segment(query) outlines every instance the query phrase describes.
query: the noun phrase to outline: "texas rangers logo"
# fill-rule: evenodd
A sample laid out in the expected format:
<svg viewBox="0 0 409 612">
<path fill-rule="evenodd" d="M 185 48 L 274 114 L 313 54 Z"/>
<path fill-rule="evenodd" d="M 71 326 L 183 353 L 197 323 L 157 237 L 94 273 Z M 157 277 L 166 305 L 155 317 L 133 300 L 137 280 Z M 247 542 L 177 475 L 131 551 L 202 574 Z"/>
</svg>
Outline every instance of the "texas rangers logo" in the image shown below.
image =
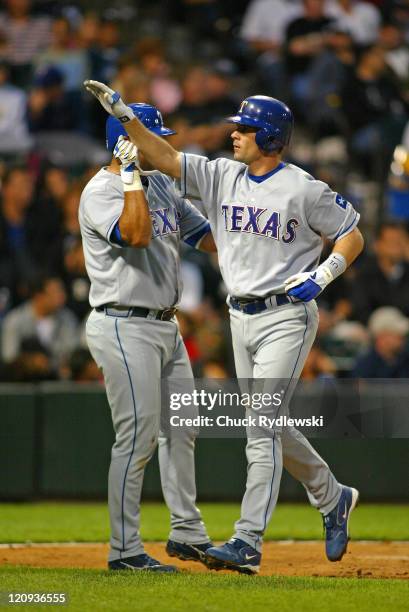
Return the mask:
<svg viewBox="0 0 409 612">
<path fill-rule="evenodd" d="M 180 228 L 180 223 L 176 209 L 169 207 L 149 211 L 152 221 L 152 237 L 155 238 L 178 233 Z"/>
<path fill-rule="evenodd" d="M 263 208 L 249 205 L 229 204 L 222 204 L 221 211 L 224 218 L 224 224 L 226 232 L 239 232 L 257 235 L 276 240 L 281 240 L 286 244 L 293 242 L 296 238 L 296 229 L 300 224 L 299 220 L 293 217 L 285 221 L 281 219 L 280 213 Z"/>
<path fill-rule="evenodd" d="M 238 113 L 240 114 L 242 113 L 244 109 L 249 103 L 247 100 L 245 100 L 241 103 Z"/>
</svg>

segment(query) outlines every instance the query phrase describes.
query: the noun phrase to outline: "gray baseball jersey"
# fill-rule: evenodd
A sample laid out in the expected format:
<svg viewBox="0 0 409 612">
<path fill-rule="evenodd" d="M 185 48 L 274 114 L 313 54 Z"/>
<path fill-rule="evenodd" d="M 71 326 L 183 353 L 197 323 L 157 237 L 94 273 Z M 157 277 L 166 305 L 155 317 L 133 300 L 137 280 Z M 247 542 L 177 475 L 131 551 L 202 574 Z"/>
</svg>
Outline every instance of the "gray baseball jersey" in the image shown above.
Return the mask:
<svg viewBox="0 0 409 612">
<path fill-rule="evenodd" d="M 180 380 L 193 387 L 193 376 L 187 353 L 175 320 L 165 321 L 132 316 L 130 311 L 111 308 L 95 310 L 101 305 L 134 306 L 161 310 L 177 303 L 181 292 L 179 269 L 179 243 L 181 238 L 193 246 L 197 245 L 203 235 L 209 231 L 208 221 L 189 203 L 176 195 L 172 181 L 164 175 L 151 176 L 145 190 L 152 221 L 152 240 L 147 248 L 135 248 L 114 242 L 117 223 L 124 205 L 124 193 L 121 177 L 102 168 L 87 184 L 81 198 L 79 215 L 86 265 L 91 282 L 90 303 L 94 307 L 86 323 L 87 342 L 94 359 L 103 372 L 116 437 L 112 450 L 108 482 L 108 497 L 111 531 L 109 560 L 113 561 L 142 554 L 144 550 L 140 535 L 140 500 L 145 466 L 155 450 L 159 435 L 161 412 L 161 380 L 173 391 L 179 391 Z M 171 540 L 195 544 L 209 541 L 199 510 L 195 507 L 194 432 L 188 430 L 183 438 L 176 440 L 162 437 L 159 441 L 159 461 L 163 493 L 171 514 Z"/>
<path fill-rule="evenodd" d="M 125 202 L 121 177 L 103 168 L 89 181 L 82 194 L 80 204 L 79 213 L 86 267 L 91 281 L 90 304 L 95 307 L 105 304 L 132 305 L 154 309 L 165 309 L 178 303 L 182 289 L 179 268 L 179 244 L 181 238 L 193 247 L 209 229 L 208 223 L 198 210 L 187 201 L 176 195 L 171 179 L 161 174 L 156 174 L 150 177 L 147 195 L 152 222 L 152 241 L 147 249 L 123 248 L 111 240 L 111 234 L 121 214 Z"/>
<path fill-rule="evenodd" d="M 354 230 L 359 220 L 359 215 L 345 198 L 294 165 L 280 163 L 277 168 L 263 177 L 251 176 L 245 164 L 222 158 L 211 161 L 201 156 L 184 154 L 181 159 L 181 178 L 176 183 L 181 195 L 201 199 L 208 215 L 217 246 L 221 271 L 230 296 L 259 298 L 284 292 L 286 279 L 291 275 L 312 270 L 318 265 L 323 243 L 322 236 L 335 240 Z M 242 502 L 240 519 L 235 524 L 235 536 L 260 551 L 264 532 L 275 508 L 283 466 L 306 487 L 310 502 L 324 514 L 332 510 L 339 500 L 342 488 L 327 465 L 301 433 L 291 426 L 264 438 L 249 438 L 246 450 L 248 465 L 246 491 Z M 264 378 L 268 392 L 272 393 L 285 389 L 282 399 L 287 407 L 294 389 L 292 381 L 299 377 L 315 337 L 318 325 L 318 310 L 315 301 L 275 304 L 271 300 L 271 308 L 254 315 L 230 309 L 230 318 L 236 371 L 239 379 Z"/>
<path fill-rule="evenodd" d="M 353 230 L 359 220 L 359 215 L 345 198 L 331 190 L 328 185 L 316 179 L 295 165 L 283 163 L 261 182 L 255 177 L 250 176 L 246 165 L 232 160 L 221 158 L 211 161 L 202 156 L 184 153 L 181 166 L 182 174 L 177 186 L 183 197 L 201 198 L 208 216 L 217 245 L 221 271 L 230 295 L 245 297 L 261 297 L 273 293 L 283 293 L 285 280 L 291 275 L 314 269 L 318 264 L 322 248 L 322 236 L 335 240 Z"/>
</svg>

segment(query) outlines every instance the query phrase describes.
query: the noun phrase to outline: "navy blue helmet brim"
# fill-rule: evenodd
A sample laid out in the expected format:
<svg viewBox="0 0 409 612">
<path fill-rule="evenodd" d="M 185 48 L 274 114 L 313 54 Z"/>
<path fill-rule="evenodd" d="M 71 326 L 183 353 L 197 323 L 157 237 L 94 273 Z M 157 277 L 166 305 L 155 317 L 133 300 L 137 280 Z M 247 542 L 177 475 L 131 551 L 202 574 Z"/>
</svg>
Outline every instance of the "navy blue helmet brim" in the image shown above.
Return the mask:
<svg viewBox="0 0 409 612">
<path fill-rule="evenodd" d="M 176 134 L 176 131 L 169 128 L 164 127 L 160 127 L 158 128 L 154 128 L 148 129 L 154 133 L 161 136 L 167 136 L 171 135 Z"/>
<path fill-rule="evenodd" d="M 244 125 L 251 127 L 261 128 L 262 126 L 260 120 L 250 117 L 246 115 L 233 115 L 235 116 L 226 117 L 225 122 Z"/>
</svg>

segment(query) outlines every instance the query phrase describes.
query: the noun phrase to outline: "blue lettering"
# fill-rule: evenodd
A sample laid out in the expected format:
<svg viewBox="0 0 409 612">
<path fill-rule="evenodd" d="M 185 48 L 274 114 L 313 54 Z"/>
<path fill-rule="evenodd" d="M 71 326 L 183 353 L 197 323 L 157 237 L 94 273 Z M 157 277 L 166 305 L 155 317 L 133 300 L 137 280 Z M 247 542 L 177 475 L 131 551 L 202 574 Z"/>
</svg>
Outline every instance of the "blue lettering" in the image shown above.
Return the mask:
<svg viewBox="0 0 409 612">
<path fill-rule="evenodd" d="M 266 236 L 270 236 L 274 239 L 278 240 L 279 238 L 280 216 L 280 214 L 274 211 L 267 221 L 261 233 L 261 234 Z"/>
<path fill-rule="evenodd" d="M 299 226 L 299 223 L 297 219 L 293 218 L 292 218 L 287 222 L 286 227 L 286 232 L 282 239 L 284 243 L 288 244 L 289 243 L 293 242 L 295 240 L 296 234 L 295 228 Z"/>
<path fill-rule="evenodd" d="M 222 205 L 222 215 L 224 216 L 225 228 L 227 231 L 228 229 L 228 225 L 227 227 L 228 219 L 228 205 Z"/>
<path fill-rule="evenodd" d="M 171 222 L 168 217 L 169 209 L 168 207 L 168 209 L 164 209 L 158 210 L 155 211 L 159 218 L 163 221 L 162 234 L 166 234 L 168 231 L 173 232 L 177 231 L 177 226 L 175 227 L 172 226 Z"/>
<path fill-rule="evenodd" d="M 160 234 L 160 231 L 157 222 L 156 218 L 153 212 L 151 210 L 150 214 L 152 223 L 153 236 L 156 237 Z"/>
<path fill-rule="evenodd" d="M 232 220 L 231 231 L 241 231 L 242 214 L 244 210 L 244 206 L 232 206 Z"/>
<path fill-rule="evenodd" d="M 243 228 L 243 231 L 247 232 L 250 231 L 258 234 L 260 233 L 260 229 L 258 225 L 259 216 L 267 209 L 263 208 L 258 208 L 251 206 L 247 206 L 247 210 L 249 214 L 249 219 L 247 223 Z M 251 231 L 250 229 L 251 226 Z"/>
</svg>

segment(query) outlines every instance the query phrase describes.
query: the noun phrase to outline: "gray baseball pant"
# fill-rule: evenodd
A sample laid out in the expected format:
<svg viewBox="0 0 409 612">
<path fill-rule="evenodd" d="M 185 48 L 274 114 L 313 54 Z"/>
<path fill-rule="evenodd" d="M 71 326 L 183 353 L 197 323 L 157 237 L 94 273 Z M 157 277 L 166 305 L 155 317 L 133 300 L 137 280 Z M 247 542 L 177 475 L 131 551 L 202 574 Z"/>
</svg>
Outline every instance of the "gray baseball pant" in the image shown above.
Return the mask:
<svg viewBox="0 0 409 612">
<path fill-rule="evenodd" d="M 175 321 L 158 321 L 135 317 L 111 316 L 92 310 L 86 325 L 86 332 L 89 348 L 98 366 L 102 369 L 115 432 L 115 442 L 112 449 L 108 481 L 108 498 L 111 532 L 109 561 L 141 554 L 144 550 L 139 531 L 140 523 L 140 501 L 145 467 L 155 451 L 160 433 L 161 405 L 161 379 L 165 379 L 171 391 L 180 392 L 180 385 L 183 380 L 184 392 L 189 379 L 193 390 L 193 376 L 187 352 Z M 166 503 L 171 513 L 171 526 L 170 539 L 180 542 L 203 543 L 209 540 L 200 512 L 195 504 L 196 498 L 194 455 L 194 433 L 186 430 L 186 435 L 169 439 L 159 438 L 159 459 L 162 488 Z"/>
<path fill-rule="evenodd" d="M 246 448 L 248 467 L 246 489 L 242 502 L 240 519 L 236 522 L 234 537 L 241 539 L 260 552 L 263 534 L 270 520 L 277 502 L 283 465 L 289 473 L 303 484 L 306 489 L 310 502 L 324 514 L 332 510 L 337 503 L 341 494 L 341 487 L 325 462 L 301 433 L 292 426 L 276 430 L 271 437 L 249 437 Z M 230 310 L 231 325 L 236 371 L 238 379 L 260 378 L 265 379 L 265 385 L 271 384 L 270 393 L 278 392 L 286 380 L 287 389 L 283 410 L 287 410 L 295 386 L 290 382 L 298 379 L 314 340 L 318 325 L 318 309 L 315 301 L 284 305 L 252 316 L 235 310 Z"/>
</svg>

